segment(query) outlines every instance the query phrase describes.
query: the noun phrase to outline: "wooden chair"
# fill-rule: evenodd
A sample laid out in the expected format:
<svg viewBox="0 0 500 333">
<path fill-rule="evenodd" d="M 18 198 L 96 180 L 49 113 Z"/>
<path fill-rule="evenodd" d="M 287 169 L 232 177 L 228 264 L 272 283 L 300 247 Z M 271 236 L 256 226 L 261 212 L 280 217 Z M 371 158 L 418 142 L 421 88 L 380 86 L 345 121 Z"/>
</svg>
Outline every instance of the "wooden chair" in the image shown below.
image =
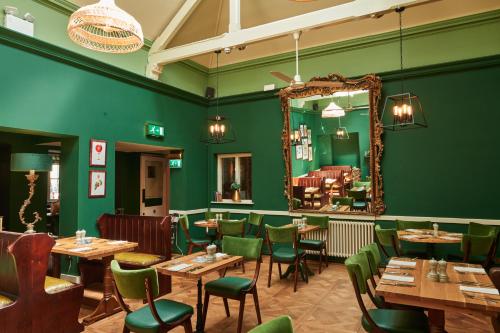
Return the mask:
<svg viewBox="0 0 500 333">
<path fill-rule="evenodd" d="M 261 236 L 262 226 L 264 215 L 255 213 L 254 212 L 250 212 L 248 217 L 247 219 L 248 229 L 246 234 L 245 237 L 249 237 L 260 238 Z M 252 229 L 257 229 L 256 233 L 254 234 L 252 233 Z"/>
<path fill-rule="evenodd" d="M 247 333 L 294 333 L 293 324 L 291 318 L 285 315 L 273 319 L 256 327 Z"/>
<path fill-rule="evenodd" d="M 325 261 L 326 267 L 328 267 L 328 259 L 327 248 L 329 216 L 321 216 L 303 215 L 302 218 L 306 218 L 307 224 L 316 226 L 316 225 L 320 227 L 320 232 L 322 235 L 321 239 L 302 239 L 299 241 L 299 245 L 302 249 L 317 252 L 319 252 L 319 274 L 321 274 L 323 261 Z"/>
<path fill-rule="evenodd" d="M 206 247 L 210 244 L 210 240 L 205 238 L 192 238 L 189 231 L 189 222 L 188 217 L 187 215 L 183 215 L 179 218 L 178 222 L 185 236 L 188 247 L 188 254 L 192 254 L 194 248 L 199 248 L 206 249 Z"/>
<path fill-rule="evenodd" d="M 328 196 L 325 191 L 324 182 L 324 178 L 312 177 L 300 177 L 298 180 L 298 186 L 303 187 L 304 189 L 304 203 L 309 201 L 311 208 L 315 208 L 315 201 L 319 201 L 320 207 L 326 204 L 328 200 Z"/>
</svg>

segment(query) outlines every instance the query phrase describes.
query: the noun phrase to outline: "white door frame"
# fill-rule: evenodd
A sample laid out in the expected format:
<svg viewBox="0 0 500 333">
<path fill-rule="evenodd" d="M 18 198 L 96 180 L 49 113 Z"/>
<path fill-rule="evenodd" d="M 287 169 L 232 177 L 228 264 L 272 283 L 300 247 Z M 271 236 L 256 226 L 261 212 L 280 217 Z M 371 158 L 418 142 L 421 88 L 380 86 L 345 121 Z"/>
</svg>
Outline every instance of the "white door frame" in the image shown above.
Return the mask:
<svg viewBox="0 0 500 333">
<path fill-rule="evenodd" d="M 170 186 L 169 175 L 170 171 L 167 157 L 159 155 L 141 154 L 140 161 L 140 215 L 145 216 L 145 215 L 156 216 L 164 216 L 168 215 L 169 204 L 169 184 Z M 156 206 L 146 207 L 144 203 L 145 185 L 145 175 L 146 171 L 145 164 L 146 160 L 155 160 L 163 163 L 163 191 L 162 198 L 163 198 L 161 206 Z"/>
</svg>

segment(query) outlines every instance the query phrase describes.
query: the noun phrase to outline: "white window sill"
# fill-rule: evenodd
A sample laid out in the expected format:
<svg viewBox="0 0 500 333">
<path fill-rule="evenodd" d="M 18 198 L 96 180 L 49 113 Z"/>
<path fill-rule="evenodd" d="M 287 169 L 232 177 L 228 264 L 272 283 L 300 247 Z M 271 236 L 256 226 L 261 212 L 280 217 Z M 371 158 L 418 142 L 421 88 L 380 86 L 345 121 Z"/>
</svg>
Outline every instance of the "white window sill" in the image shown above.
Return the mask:
<svg viewBox="0 0 500 333">
<path fill-rule="evenodd" d="M 221 201 L 211 201 L 212 204 L 226 204 L 243 205 L 252 205 L 255 203 L 251 200 L 241 200 L 241 202 L 236 202 L 232 200 L 228 199 L 224 199 Z"/>
</svg>

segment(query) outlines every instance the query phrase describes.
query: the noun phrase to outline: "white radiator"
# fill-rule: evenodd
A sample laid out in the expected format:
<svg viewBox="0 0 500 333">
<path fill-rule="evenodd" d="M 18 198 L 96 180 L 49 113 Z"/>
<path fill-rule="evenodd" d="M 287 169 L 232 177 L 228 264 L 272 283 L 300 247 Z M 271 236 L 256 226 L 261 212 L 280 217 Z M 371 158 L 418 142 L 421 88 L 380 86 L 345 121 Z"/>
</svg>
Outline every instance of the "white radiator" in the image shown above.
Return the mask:
<svg viewBox="0 0 500 333">
<path fill-rule="evenodd" d="M 374 222 L 350 221 L 342 221 L 336 220 L 329 222 L 329 226 L 327 234 L 327 252 L 329 256 L 340 257 L 344 257 L 346 258 L 357 253 L 360 248 L 366 245 L 374 242 Z M 306 239 L 324 239 L 324 231 L 315 231 L 302 236 Z M 293 223 L 301 223 L 300 219 L 294 220 Z"/>
</svg>

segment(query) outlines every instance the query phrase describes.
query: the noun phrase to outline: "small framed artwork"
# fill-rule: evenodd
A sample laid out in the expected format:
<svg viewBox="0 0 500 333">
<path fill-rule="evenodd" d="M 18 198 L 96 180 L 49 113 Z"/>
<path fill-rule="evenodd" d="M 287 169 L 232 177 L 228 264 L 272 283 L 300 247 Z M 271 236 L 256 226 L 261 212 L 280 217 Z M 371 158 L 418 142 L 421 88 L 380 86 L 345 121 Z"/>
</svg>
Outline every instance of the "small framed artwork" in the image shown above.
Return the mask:
<svg viewBox="0 0 500 333">
<path fill-rule="evenodd" d="M 308 128 L 307 130 L 307 126 L 308 125 L 304 124 L 304 129 L 302 135 L 302 137 L 306 137 L 307 139 Z"/>
<path fill-rule="evenodd" d="M 311 145 L 312 143 L 312 131 L 313 130 L 309 129 L 307 131 L 307 136 L 308 144 Z"/>
<path fill-rule="evenodd" d="M 301 143 L 304 145 L 307 145 L 308 143 L 307 137 L 305 137 L 301 139 Z"/>
<path fill-rule="evenodd" d="M 302 147 L 303 153 L 302 151 L 303 159 L 304 160 L 308 160 L 309 158 L 308 152 L 309 154 L 309 152 L 307 144 L 303 144 Z"/>
<path fill-rule="evenodd" d="M 89 173 L 89 198 L 101 198 L 105 197 L 106 193 L 106 171 L 104 170 L 90 170 Z"/>
<path fill-rule="evenodd" d="M 300 145 L 296 145 L 296 159 L 301 159 L 303 158 L 302 145 L 298 144 Z"/>
<path fill-rule="evenodd" d="M 304 126 L 305 126 L 304 124 L 300 124 L 299 127 L 300 133 L 300 137 L 303 137 L 304 135 Z"/>
<path fill-rule="evenodd" d="M 313 161 L 313 156 L 312 145 L 309 145 L 308 149 L 308 153 L 309 161 Z"/>
<path fill-rule="evenodd" d="M 107 145 L 106 141 L 102 140 L 97 140 L 91 139 L 90 142 L 90 161 L 89 165 L 93 167 L 96 166 L 101 167 L 105 167 L 106 165 L 106 151 Z"/>
</svg>

